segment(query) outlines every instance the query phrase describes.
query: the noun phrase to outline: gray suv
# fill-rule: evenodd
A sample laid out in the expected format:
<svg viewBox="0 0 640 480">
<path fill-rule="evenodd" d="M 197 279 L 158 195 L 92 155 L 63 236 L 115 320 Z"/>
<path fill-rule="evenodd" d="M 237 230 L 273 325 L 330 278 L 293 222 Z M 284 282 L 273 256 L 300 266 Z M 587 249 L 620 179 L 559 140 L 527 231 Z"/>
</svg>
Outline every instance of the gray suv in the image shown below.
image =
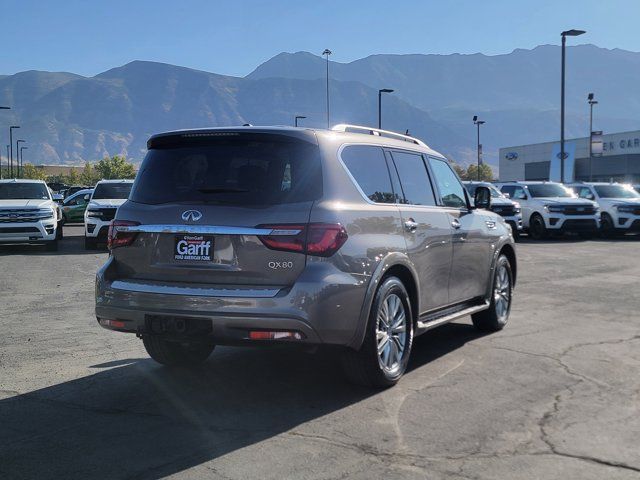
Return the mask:
<svg viewBox="0 0 640 480">
<path fill-rule="evenodd" d="M 356 383 L 381 387 L 393 385 L 405 373 L 414 337 L 440 325 L 470 314 L 476 328 L 493 331 L 502 329 L 508 320 L 516 277 L 516 259 L 513 239 L 503 218 L 490 211 L 490 191 L 484 187 L 476 189 L 474 209 L 458 177 L 444 157 L 413 137 L 358 126 L 340 125 L 331 130 L 278 127 L 238 127 L 168 132 L 153 136 L 127 202 L 120 206 L 107 237 L 111 255 L 96 277 L 96 316 L 101 327 L 138 334 L 151 357 L 164 365 L 192 365 L 205 361 L 216 344 L 237 345 L 279 343 L 338 346 L 347 375 Z"/>
</svg>

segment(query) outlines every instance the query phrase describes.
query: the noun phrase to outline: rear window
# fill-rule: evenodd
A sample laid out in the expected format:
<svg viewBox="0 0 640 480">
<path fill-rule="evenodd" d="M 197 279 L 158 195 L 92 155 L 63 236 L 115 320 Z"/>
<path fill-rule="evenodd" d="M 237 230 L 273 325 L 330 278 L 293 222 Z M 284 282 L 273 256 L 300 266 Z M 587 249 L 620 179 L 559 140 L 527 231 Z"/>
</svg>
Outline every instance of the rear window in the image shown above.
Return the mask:
<svg viewBox="0 0 640 480">
<path fill-rule="evenodd" d="M 306 202 L 320 198 L 322 191 L 321 167 L 318 147 L 310 143 L 288 137 L 269 135 L 257 136 L 253 134 L 249 140 L 241 136 L 211 140 L 209 144 L 187 145 L 149 150 L 138 173 L 131 196 L 131 201 L 148 204 L 177 203 L 217 203 L 237 205 L 258 205 Z"/>
<path fill-rule="evenodd" d="M 132 186 L 131 181 L 126 183 L 106 183 L 98 184 L 95 188 L 92 199 L 127 199 L 131 190 Z"/>
</svg>

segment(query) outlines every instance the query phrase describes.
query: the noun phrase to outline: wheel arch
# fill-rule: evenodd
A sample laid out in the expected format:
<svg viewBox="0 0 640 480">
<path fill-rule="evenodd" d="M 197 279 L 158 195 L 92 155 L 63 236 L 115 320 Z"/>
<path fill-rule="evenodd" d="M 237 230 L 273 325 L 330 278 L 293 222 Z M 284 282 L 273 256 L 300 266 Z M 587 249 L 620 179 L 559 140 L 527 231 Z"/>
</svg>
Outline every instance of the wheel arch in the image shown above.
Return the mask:
<svg viewBox="0 0 640 480">
<path fill-rule="evenodd" d="M 413 324 L 415 329 L 420 310 L 419 297 L 420 287 L 417 272 L 406 254 L 398 252 L 394 252 L 389 254 L 380 261 L 370 279 L 364 299 L 360 315 L 357 329 L 352 340 L 349 344 L 350 347 L 358 350 L 361 346 L 366 333 L 366 328 L 375 295 L 382 281 L 390 276 L 394 276 L 400 279 L 404 285 L 410 298 Z"/>
</svg>

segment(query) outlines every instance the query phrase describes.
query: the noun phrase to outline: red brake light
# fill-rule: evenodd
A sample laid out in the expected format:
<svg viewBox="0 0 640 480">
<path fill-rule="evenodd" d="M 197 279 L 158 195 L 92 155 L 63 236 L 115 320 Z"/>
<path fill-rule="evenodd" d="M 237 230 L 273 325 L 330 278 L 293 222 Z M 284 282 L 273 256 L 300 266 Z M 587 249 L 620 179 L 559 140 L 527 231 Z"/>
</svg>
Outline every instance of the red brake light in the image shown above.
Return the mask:
<svg viewBox="0 0 640 480">
<path fill-rule="evenodd" d="M 137 232 L 129 232 L 119 227 L 127 227 L 140 225 L 139 223 L 125 220 L 113 220 L 109 227 L 107 245 L 110 250 L 118 247 L 127 246 L 131 244 L 137 235 Z"/>
<path fill-rule="evenodd" d="M 304 253 L 310 255 L 326 257 L 331 256 L 339 250 L 349 237 L 343 225 L 337 224 L 312 223 L 304 225 L 263 225 L 258 228 L 268 228 L 272 229 L 272 234 L 258 237 L 269 249 Z"/>
</svg>

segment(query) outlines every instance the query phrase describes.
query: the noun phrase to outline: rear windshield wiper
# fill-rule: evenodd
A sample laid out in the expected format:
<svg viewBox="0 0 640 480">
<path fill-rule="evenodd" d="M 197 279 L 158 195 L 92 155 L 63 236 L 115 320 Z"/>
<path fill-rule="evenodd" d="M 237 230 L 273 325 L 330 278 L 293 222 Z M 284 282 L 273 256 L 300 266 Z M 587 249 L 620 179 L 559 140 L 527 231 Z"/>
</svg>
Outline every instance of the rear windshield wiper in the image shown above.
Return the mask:
<svg viewBox="0 0 640 480">
<path fill-rule="evenodd" d="M 246 193 L 250 191 L 247 189 L 237 188 L 233 188 L 221 187 L 219 188 L 199 188 L 198 191 L 202 193 L 208 194 L 223 193 Z"/>
</svg>

